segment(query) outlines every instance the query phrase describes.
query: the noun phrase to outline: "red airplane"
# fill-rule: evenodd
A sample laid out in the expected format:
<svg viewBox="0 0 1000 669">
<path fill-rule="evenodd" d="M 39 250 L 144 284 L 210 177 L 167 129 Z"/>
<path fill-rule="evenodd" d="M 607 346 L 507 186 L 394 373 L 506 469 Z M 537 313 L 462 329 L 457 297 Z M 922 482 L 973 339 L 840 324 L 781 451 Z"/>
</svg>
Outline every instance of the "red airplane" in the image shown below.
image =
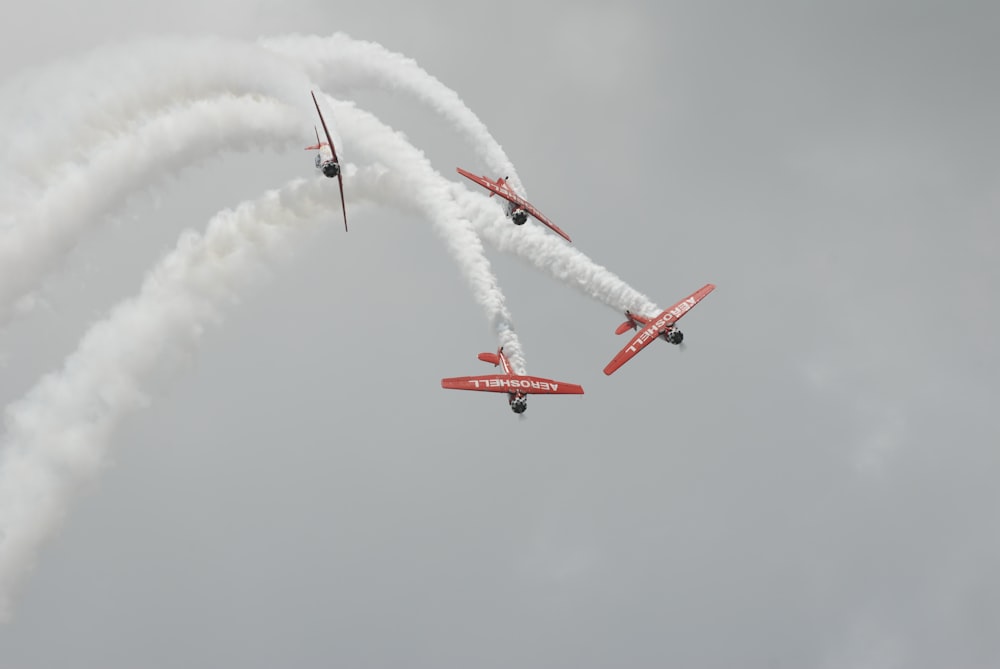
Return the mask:
<svg viewBox="0 0 1000 669">
<path fill-rule="evenodd" d="M 538 377 L 518 375 L 513 372 L 501 346 L 496 353 L 479 353 L 479 359 L 497 366 L 502 365 L 504 373 L 478 376 L 444 378 L 441 382 L 442 388 L 503 393 L 507 393 L 510 406 L 514 413 L 521 414 L 526 410 L 528 394 L 584 394 L 582 386 Z"/>
<path fill-rule="evenodd" d="M 569 236 L 545 217 L 532 205 L 516 193 L 507 183 L 506 177 L 498 178 L 495 182 L 484 176 L 477 176 L 461 168 L 456 168 L 460 174 L 491 191 L 490 197 L 497 195 L 507 200 L 506 215 L 517 225 L 523 225 L 526 221 L 529 214 L 569 242 L 572 241 Z"/>
<path fill-rule="evenodd" d="M 616 334 L 622 334 L 630 329 L 640 329 L 632 339 L 608 364 L 603 370 L 606 375 L 610 375 L 656 338 L 661 337 L 670 343 L 680 345 L 685 335 L 673 325 L 716 287 L 712 284 L 707 284 L 691 295 L 654 317 L 645 317 L 626 311 L 627 320 L 616 328 Z"/>
<path fill-rule="evenodd" d="M 314 126 L 316 134 L 316 144 L 306 147 L 305 150 L 319 150 L 315 160 L 315 166 L 328 178 L 338 177 L 345 228 L 347 232 L 346 206 L 344 200 L 342 172 L 332 139 L 316 99 L 315 93 L 311 91 L 312 97 L 328 142 L 321 142 L 318 133 L 318 129 Z"/>
</svg>

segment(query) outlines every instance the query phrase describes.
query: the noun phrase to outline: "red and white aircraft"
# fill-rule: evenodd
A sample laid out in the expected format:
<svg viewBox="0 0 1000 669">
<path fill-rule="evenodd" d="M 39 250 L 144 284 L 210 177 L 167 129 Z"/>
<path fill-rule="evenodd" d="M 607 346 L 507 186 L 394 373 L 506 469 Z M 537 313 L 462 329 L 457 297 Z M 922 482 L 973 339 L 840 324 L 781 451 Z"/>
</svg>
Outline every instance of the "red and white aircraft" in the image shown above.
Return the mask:
<svg viewBox="0 0 1000 669">
<path fill-rule="evenodd" d="M 346 206 L 344 200 L 342 170 L 336 153 L 335 147 L 316 99 L 315 93 L 311 91 L 312 97 L 328 142 L 321 142 L 318 133 L 318 129 L 314 126 L 316 134 L 316 144 L 306 147 L 305 150 L 319 150 L 315 160 L 315 166 L 328 178 L 338 178 L 345 228 L 347 232 Z"/>
<path fill-rule="evenodd" d="M 673 325 L 716 287 L 712 284 L 707 284 L 689 296 L 654 317 L 645 317 L 626 311 L 627 320 L 616 328 L 616 334 L 622 334 L 631 329 L 640 329 L 630 342 L 608 364 L 603 370 L 606 375 L 610 375 L 656 338 L 661 337 L 670 343 L 680 345 L 685 335 Z"/>
<path fill-rule="evenodd" d="M 505 177 L 498 178 L 495 182 L 484 176 L 477 176 L 459 167 L 457 171 L 462 175 L 491 191 L 490 197 L 497 195 L 507 200 L 506 215 L 517 225 L 523 225 L 526 221 L 529 214 L 569 242 L 572 241 L 569 236 L 544 216 L 532 205 L 519 195 L 508 185 Z"/>
<path fill-rule="evenodd" d="M 497 366 L 501 365 L 504 373 L 478 376 L 444 378 L 441 382 L 442 388 L 502 393 L 507 393 L 509 403 L 513 412 L 520 414 L 526 410 L 528 394 L 584 394 L 582 386 L 539 377 L 519 375 L 514 373 L 501 346 L 496 353 L 483 352 L 478 355 L 479 359 Z"/>
</svg>

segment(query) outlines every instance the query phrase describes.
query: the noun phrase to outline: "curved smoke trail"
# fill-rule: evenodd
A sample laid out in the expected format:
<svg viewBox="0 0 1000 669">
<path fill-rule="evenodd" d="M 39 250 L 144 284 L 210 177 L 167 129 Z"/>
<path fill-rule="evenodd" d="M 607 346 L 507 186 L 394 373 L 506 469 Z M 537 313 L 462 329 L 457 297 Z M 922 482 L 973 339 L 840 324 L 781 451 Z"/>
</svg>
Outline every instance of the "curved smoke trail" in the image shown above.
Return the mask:
<svg viewBox="0 0 1000 669">
<path fill-rule="evenodd" d="M 220 318 L 221 308 L 250 281 L 260 263 L 282 245 L 298 222 L 312 218 L 332 205 L 327 180 L 298 181 L 214 218 L 203 235 L 184 233 L 176 249 L 149 273 L 138 295 L 115 308 L 107 319 L 91 328 L 60 371 L 44 377 L 25 398 L 7 408 L 7 431 L 0 450 L 0 614 L 8 612 L 13 589 L 29 568 L 36 550 L 58 523 L 75 488 L 100 468 L 111 432 L 123 416 L 147 402 L 141 385 L 150 372 L 195 344 L 205 327 Z M 515 228 L 506 221 L 500 208 L 481 194 L 471 192 L 436 172 L 422 153 L 366 111 L 327 99 L 353 155 L 367 157 L 374 167 L 349 172 L 351 199 L 366 197 L 423 213 L 442 237 L 519 371 L 524 372 L 524 360 L 503 299 L 476 231 L 501 249 L 520 255 L 548 273 L 617 308 L 650 309 L 647 300 L 589 258 L 539 229 Z M 99 105 L 82 106 L 53 141 L 66 143 L 65 162 L 80 173 L 53 170 L 35 174 L 27 164 L 28 179 L 41 189 L 54 174 L 71 175 L 67 184 L 52 187 L 35 212 L 38 221 L 60 220 L 74 198 L 91 197 L 90 210 L 96 216 L 114 206 L 116 197 L 148 182 L 150 174 L 138 174 L 117 190 L 88 194 L 77 179 L 124 178 L 112 157 L 144 133 L 177 140 L 170 170 L 224 147 L 239 147 L 241 141 L 280 142 L 301 131 L 302 102 L 287 108 L 274 99 L 227 98 L 179 105 L 161 114 L 153 96 L 132 90 L 120 103 L 105 97 L 106 115 L 94 114 Z M 494 163 L 510 162 L 479 120 L 442 84 L 422 80 L 409 88 L 479 142 Z M 183 82 L 181 74 L 157 89 L 172 102 L 224 91 L 245 94 L 244 67 L 229 81 L 223 66 L 199 82 Z M 215 134 L 205 147 L 193 148 L 200 129 L 181 132 L 171 122 L 189 113 L 192 126 L 217 112 L 216 124 L 237 124 L 247 110 L 269 108 L 274 115 L 260 114 L 253 129 L 239 127 Z M 254 87 L 282 89 L 283 85 L 260 85 L 262 71 L 296 82 L 296 96 L 309 87 L 300 71 L 290 68 L 288 58 L 271 57 L 270 69 L 254 69 Z M 413 80 L 414 63 L 385 75 Z M 227 62 L 229 44 L 216 43 L 218 61 Z M 25 154 L 15 152 L 9 166 L 25 165 Z M 52 238 L 43 247 L 60 249 Z M 55 239 L 72 242 L 72 233 Z M 83 131 L 73 132 L 73 123 L 82 124 Z"/>
<path fill-rule="evenodd" d="M 203 236 L 185 232 L 177 248 L 148 275 L 138 296 L 118 305 L 107 319 L 91 328 L 60 371 L 44 377 L 26 397 L 8 408 L 0 469 L 0 615 L 8 614 L 14 589 L 27 572 L 40 545 L 54 531 L 76 487 L 96 473 L 105 456 L 111 433 L 124 415 L 147 402 L 140 385 L 153 369 L 194 345 L 206 325 L 219 318 L 219 309 L 245 284 L 262 257 L 286 238 L 293 223 L 331 206 L 329 181 L 315 178 L 309 182 L 298 181 L 253 203 L 217 215 Z M 499 339 L 523 368 L 523 359 L 503 298 L 475 232 L 450 194 L 453 184 L 435 171 L 423 154 L 369 113 L 326 98 L 346 136 L 356 137 L 357 153 L 369 157 L 378 166 L 366 172 L 349 173 L 353 198 L 367 197 L 416 209 L 432 220 L 497 329 Z"/>
<path fill-rule="evenodd" d="M 485 125 L 454 91 L 424 70 L 413 59 L 389 50 L 377 43 L 353 39 L 341 32 L 328 37 L 295 35 L 262 39 L 261 44 L 293 60 L 326 88 L 367 87 L 374 85 L 393 91 L 405 91 L 427 105 L 451 123 L 481 155 L 489 168 L 497 174 L 509 175 L 512 186 L 521 193 L 525 191 L 511 161 Z M 576 287 L 586 295 L 598 300 L 619 311 L 628 309 L 641 313 L 656 313 L 660 310 L 651 300 L 604 267 L 595 263 L 585 254 L 533 226 L 523 226 L 523 231 L 510 225 L 496 224 L 496 217 L 484 212 L 483 216 L 476 216 L 478 233 L 499 250 L 520 256 L 552 277 Z M 480 196 L 468 194 L 457 196 L 474 213 L 479 207 L 468 198 Z"/>
<path fill-rule="evenodd" d="M 254 201 L 216 214 L 203 234 L 184 231 L 175 249 L 148 273 L 138 294 L 114 307 L 106 319 L 92 326 L 59 371 L 45 375 L 25 397 L 5 409 L 5 432 L 0 449 L 0 621 L 9 617 L 16 588 L 27 574 L 41 545 L 55 531 L 77 489 L 98 472 L 106 457 L 112 432 L 126 415 L 149 402 L 141 386 L 153 372 L 178 359 L 196 345 L 206 327 L 220 320 L 222 309 L 256 277 L 258 270 L 291 240 L 292 232 L 331 209 L 330 184 L 324 178 L 295 181 Z M 356 171 L 347 166 L 355 200 L 366 199 L 438 216 L 436 223 L 446 234 L 456 234 L 462 226 L 449 224 L 451 213 L 438 214 L 443 200 L 428 192 L 428 185 L 412 179 L 413 171 L 428 176 L 426 161 L 412 146 L 404 155 L 390 156 L 406 141 L 364 112 L 350 112 L 350 105 L 340 104 L 337 110 L 348 126 L 367 130 L 376 137 L 370 153 L 391 159 L 397 169 L 389 170 L 382 164 Z M 447 189 L 447 181 L 437 174 L 438 189 Z M 456 243 L 455 249 L 466 253 L 466 247 Z"/>
<path fill-rule="evenodd" d="M 376 85 L 409 93 L 449 120 L 484 158 L 491 168 L 510 174 L 516 186 L 516 172 L 505 153 L 480 120 L 455 93 L 408 58 L 375 44 L 337 34 L 328 38 L 301 36 L 272 38 L 261 42 L 269 51 L 216 39 L 193 41 L 160 40 L 138 47 L 130 46 L 105 48 L 84 59 L 72 81 L 87 81 L 86 72 L 106 69 L 110 61 L 130 63 L 125 73 L 105 75 L 98 92 L 72 108 L 77 111 L 57 126 L 66 133 L 57 137 L 63 142 L 121 132 L 122 117 L 149 114 L 157 101 L 194 94 L 199 95 L 223 91 L 268 93 L 285 98 L 295 95 L 295 107 L 303 109 L 302 92 L 308 85 L 302 69 L 335 86 Z M 618 310 L 628 308 L 650 312 L 652 303 L 619 278 L 572 247 L 553 243 L 544 236 L 531 235 L 541 246 L 511 236 L 510 230 L 487 231 L 482 225 L 479 232 L 493 245 L 521 256 L 552 276 L 573 285 Z M 35 271 L 9 281 L 7 289 L 0 288 L 0 325 L 10 308 L 14 286 L 34 285 L 50 266 L 44 262 Z M 20 265 L 33 264 L 20 238 L 10 241 L 0 238 L 0 258 L 4 258 L 4 246 L 13 249 Z M 51 90 L 51 84 L 67 75 L 56 68 L 46 76 L 32 79 L 33 89 Z M 70 248 L 80 234 L 74 234 L 48 248 Z M 123 100 L 117 100 L 111 91 L 123 87 Z M 53 175 L 53 165 L 49 162 L 42 174 Z M 35 93 L 36 105 L 44 97 Z M 72 89 L 63 96 L 73 99 Z"/>
<path fill-rule="evenodd" d="M 418 204 L 427 218 L 431 220 L 453 258 L 459 266 L 476 300 L 483 308 L 502 346 L 509 355 L 513 367 L 523 374 L 526 366 L 521 345 L 516 335 L 506 301 L 486 256 L 480 239 L 462 209 L 451 195 L 452 182 L 446 179 L 433 168 L 428 159 L 401 134 L 393 131 L 371 114 L 348 103 L 334 104 L 336 118 L 346 137 L 365 138 L 365 142 L 357 144 L 356 149 L 371 162 L 391 166 L 393 172 L 406 176 L 407 198 Z"/>
<path fill-rule="evenodd" d="M 226 94 L 267 97 L 282 101 L 302 111 L 302 123 L 313 114 L 307 92 L 311 83 L 301 70 L 257 46 L 217 37 L 154 38 L 98 48 L 90 52 L 11 79 L 0 88 L 0 141 L 5 148 L 0 167 L 0 188 L 5 188 L 10 177 L 22 191 L 27 186 L 44 189 L 50 181 L 53 164 L 85 162 L 95 147 L 123 133 L 122 127 L 183 101 L 214 97 Z"/>
<path fill-rule="evenodd" d="M 24 398 L 8 407 L 5 413 L 6 432 L 0 458 L 0 619 L 9 615 L 14 588 L 28 571 L 38 547 L 54 531 L 77 485 L 94 475 L 104 459 L 109 436 L 124 415 L 147 402 L 140 383 L 162 360 L 174 357 L 194 345 L 206 325 L 218 319 L 220 307 L 247 281 L 266 252 L 282 240 L 296 222 L 317 214 L 328 200 L 328 185 L 315 179 L 295 182 L 256 201 L 216 215 L 204 234 L 185 231 L 175 249 L 149 272 L 138 295 L 116 306 L 107 318 L 91 327 L 60 371 L 45 376 Z"/>
<path fill-rule="evenodd" d="M 272 99 L 224 96 L 219 98 L 172 105 L 137 123 L 125 124 L 105 142 L 90 149 L 86 163 L 53 164 L 50 168 L 52 183 L 18 211 L 17 225 L 0 231 L 0 264 L 3 280 L 0 284 L 0 326 L 10 319 L 16 301 L 35 286 L 47 272 L 51 271 L 92 225 L 104 219 L 132 193 L 188 166 L 199 163 L 223 149 L 244 151 L 253 148 L 282 149 L 301 135 L 300 118 L 295 110 Z"/>
<path fill-rule="evenodd" d="M 327 90 L 379 87 L 393 91 L 404 91 L 431 108 L 449 122 L 483 158 L 491 171 L 508 176 L 510 184 L 519 192 L 526 196 L 524 188 L 513 164 L 486 126 L 455 92 L 425 70 L 413 59 L 388 49 L 375 42 L 354 39 L 342 33 L 336 33 L 329 37 L 293 35 L 268 38 L 259 41 L 264 47 L 289 59 Z"/>
</svg>

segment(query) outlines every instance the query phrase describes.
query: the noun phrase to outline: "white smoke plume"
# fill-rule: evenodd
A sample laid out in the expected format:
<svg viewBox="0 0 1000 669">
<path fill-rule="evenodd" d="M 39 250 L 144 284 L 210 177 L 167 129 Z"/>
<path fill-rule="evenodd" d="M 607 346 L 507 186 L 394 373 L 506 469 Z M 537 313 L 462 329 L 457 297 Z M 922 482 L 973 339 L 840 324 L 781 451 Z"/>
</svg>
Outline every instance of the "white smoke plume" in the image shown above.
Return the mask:
<svg viewBox="0 0 1000 669">
<path fill-rule="evenodd" d="M 124 126 L 183 102 L 227 94 L 269 97 L 302 109 L 304 121 L 311 108 L 308 92 L 310 83 L 301 70 L 253 44 L 213 37 L 155 38 L 99 48 L 89 53 L 14 77 L 0 88 L 0 141 L 5 148 L 0 168 L 0 192 L 13 182 L 21 192 L 27 187 L 46 188 L 54 164 L 87 162 L 91 149 L 121 134 Z"/>
<path fill-rule="evenodd" d="M 74 111 L 54 126 L 64 133 L 57 136 L 63 148 L 91 145 L 84 138 L 129 136 L 122 128 L 127 118 L 149 115 L 159 100 L 227 91 L 268 93 L 282 97 L 294 96 L 300 110 L 307 79 L 302 69 L 308 70 L 311 75 L 341 86 L 374 85 L 404 91 L 429 105 L 454 125 L 494 170 L 511 175 L 511 183 L 523 193 L 510 160 L 480 120 L 454 92 L 409 59 L 376 44 L 337 34 L 331 37 L 293 36 L 261 41 L 279 57 L 252 46 L 215 39 L 189 41 L 167 40 L 103 49 L 77 63 L 74 81 L 87 81 L 86 72 L 108 67 L 113 61 L 130 63 L 124 72 L 102 76 L 97 92 L 68 107 Z M 592 286 L 583 291 L 619 309 L 623 301 L 642 312 L 649 301 L 612 274 L 571 247 L 555 245 L 543 236 L 534 238 L 545 246 L 544 250 L 511 237 L 509 231 L 499 230 L 484 237 L 503 250 L 520 255 L 555 277 L 577 286 Z M 61 220 L 56 224 L 42 223 L 26 234 L 23 226 L 10 226 L 16 235 L 0 237 L 0 259 L 18 258 L 1 266 L 6 276 L 0 291 L 0 325 L 10 311 L 10 305 L 80 238 L 66 233 L 57 242 L 45 233 L 73 231 L 73 226 Z M 41 91 L 61 91 L 55 107 L 64 107 L 74 98 L 73 91 L 47 85 L 67 76 L 55 68 L 45 76 L 32 78 L 27 97 L 41 104 Z M 36 260 L 34 237 L 49 237 L 48 259 Z M 51 176 L 61 171 L 49 161 L 41 174 Z M 226 137 L 219 137 L 218 143 L 206 145 L 208 149 L 225 147 Z M 84 173 L 87 167 L 72 160 L 71 169 Z M 80 149 L 74 148 L 49 155 L 75 155 Z M 258 140 L 265 143 L 269 134 L 262 128 Z M 275 129 L 272 140 L 290 133 Z"/>
<path fill-rule="evenodd" d="M 28 570 L 39 546 L 57 526 L 75 489 L 95 474 L 105 459 L 109 436 L 125 414 L 145 405 L 142 381 L 158 366 L 185 353 L 196 343 L 207 325 L 219 319 L 220 310 L 254 275 L 254 270 L 283 242 L 297 223 L 316 216 L 330 203 L 328 182 L 314 179 L 292 183 L 257 200 L 217 214 L 203 234 L 187 231 L 181 237 L 176 248 L 149 272 L 138 294 L 115 307 L 106 319 L 92 326 L 59 371 L 48 374 L 22 399 L 6 408 L 5 431 L 0 452 L 0 619 L 9 615 L 14 588 Z"/>
<path fill-rule="evenodd" d="M 450 122 L 466 141 L 483 159 L 492 172 L 509 177 L 508 181 L 521 195 L 526 195 L 514 165 L 482 121 L 464 102 L 455 91 L 427 72 L 413 59 L 389 50 L 375 42 L 354 39 L 341 32 L 328 37 L 312 36 L 286 36 L 263 39 L 259 42 L 265 47 L 291 60 L 326 90 L 347 91 L 356 88 L 376 87 L 392 91 L 406 92 Z"/>
<path fill-rule="evenodd" d="M 499 210 L 495 203 L 469 190 L 460 184 L 455 184 L 451 193 L 469 215 L 477 232 L 498 250 L 516 255 L 554 278 L 579 290 L 584 294 L 619 311 L 629 310 L 643 314 L 657 314 L 660 308 L 643 294 L 637 291 L 605 267 L 597 264 L 585 254 L 533 221 L 520 227 L 508 222 L 498 225 L 493 210 Z"/>
<path fill-rule="evenodd" d="M 114 308 L 106 320 L 92 327 L 60 370 L 45 377 L 21 400 L 8 408 L 0 451 L 0 615 L 8 614 L 14 588 L 28 570 L 39 547 L 58 524 L 75 489 L 93 475 L 104 461 L 110 434 L 124 415 L 147 402 L 142 387 L 149 375 L 192 348 L 206 327 L 220 318 L 222 307 L 242 290 L 264 261 L 285 244 L 290 232 L 335 204 L 327 179 L 296 182 L 215 217 L 204 234 L 184 233 L 176 249 L 148 274 L 138 295 Z M 85 104 L 63 118 L 62 134 L 48 138 L 63 148 L 63 166 L 35 172 L 30 153 L 14 151 L 4 168 L 12 173 L 23 167 L 28 181 L 44 194 L 31 208 L 16 209 L 16 223 L 3 230 L 12 249 L 29 239 L 43 261 L 3 267 L 4 276 L 24 277 L 20 287 L 29 287 L 87 227 L 63 229 L 37 243 L 25 231 L 25 222 L 62 223 L 70 211 L 88 211 L 88 221 L 108 212 L 130 190 L 147 186 L 157 169 L 126 174 L 115 158 L 129 146 L 133 154 L 150 140 L 167 147 L 161 167 L 174 170 L 223 148 L 279 144 L 301 135 L 302 110 L 308 111 L 308 79 L 285 57 L 250 55 L 245 48 L 209 41 L 213 65 L 202 74 L 203 59 L 172 59 L 157 46 L 167 76 L 153 95 L 138 82 L 118 101 L 111 91 L 129 77 L 107 77 L 113 82 L 95 104 Z M 354 105 L 325 98 L 352 159 L 355 155 L 374 167 L 348 172 L 348 201 L 367 197 L 422 213 L 440 234 L 519 373 L 525 373 L 525 363 L 506 305 L 476 231 L 502 250 L 518 254 L 549 273 L 613 307 L 652 311 L 651 303 L 580 252 L 534 226 L 513 227 L 496 204 L 443 177 L 404 137 Z M 435 80 L 422 78 L 405 89 L 433 105 L 506 172 L 514 173 L 507 156 L 456 95 Z M 422 71 L 404 60 L 381 74 L 415 82 Z M 243 94 L 249 90 L 266 91 L 278 97 L 198 99 L 228 91 Z M 277 101 L 293 93 L 304 99 L 288 108 Z M 380 50 L 366 42 L 356 59 Z M 108 54 L 99 54 L 83 64 L 108 63 Z M 183 61 L 192 69 L 184 75 L 173 70 Z M 230 81 L 225 75 L 230 64 L 236 72 Z"/>
<path fill-rule="evenodd" d="M 0 469 L 0 615 L 8 614 L 14 588 L 28 570 L 40 544 L 51 535 L 76 488 L 95 474 L 105 456 L 110 434 L 125 414 L 142 406 L 146 399 L 140 385 L 153 369 L 194 345 L 206 325 L 217 319 L 219 310 L 252 275 L 256 262 L 285 237 L 294 222 L 313 215 L 331 202 L 329 183 L 324 178 L 305 182 L 296 182 L 261 199 L 216 216 L 203 236 L 187 232 L 176 249 L 148 275 L 138 296 L 116 307 L 107 320 L 91 328 L 60 371 L 46 376 L 25 398 L 8 408 Z M 477 236 L 449 192 L 454 185 L 435 171 L 420 151 L 368 113 L 326 98 L 345 136 L 354 137 L 358 154 L 370 156 L 380 167 L 367 173 L 379 177 L 349 174 L 352 198 L 368 196 L 419 210 L 431 218 L 496 330 L 501 344 L 511 353 L 512 363 L 523 372 L 524 362 L 503 298 Z M 182 134 L 177 141 L 191 140 Z"/>
<path fill-rule="evenodd" d="M 0 325 L 9 320 L 15 302 L 38 283 L 91 228 L 124 202 L 130 194 L 188 166 L 199 163 L 222 150 L 247 150 L 253 148 L 281 149 L 302 135 L 298 111 L 274 100 L 228 96 L 170 106 L 134 123 L 124 123 L 104 142 L 90 149 L 85 162 L 54 163 L 50 166 L 51 184 L 22 207 L 17 214 L 17 224 L 0 230 Z"/>
<path fill-rule="evenodd" d="M 516 371 L 524 375 L 526 367 L 522 347 L 516 335 L 505 299 L 483 249 L 481 241 L 462 209 L 451 195 L 452 183 L 434 170 L 427 158 L 400 133 L 393 131 L 371 114 L 346 103 L 335 103 L 327 97 L 345 137 L 365 138 L 356 147 L 369 162 L 387 165 L 394 174 L 406 176 L 395 191 L 396 197 L 414 203 L 431 222 L 459 267 L 477 303 L 482 307 Z"/>
<path fill-rule="evenodd" d="M 262 39 L 261 44 L 293 60 L 327 88 L 336 90 L 377 86 L 388 90 L 406 92 L 426 104 L 451 123 L 497 175 L 509 176 L 509 182 L 522 196 L 526 193 L 511 161 L 485 125 L 454 91 L 424 70 L 411 58 L 388 50 L 378 43 L 353 39 L 341 32 L 328 37 L 312 36 L 287 36 Z M 523 230 L 499 223 L 488 208 L 482 216 L 475 216 L 477 230 L 484 239 L 500 250 L 518 255 L 558 280 L 563 281 L 619 311 L 630 309 L 638 313 L 653 314 L 660 311 L 655 304 L 604 267 L 595 263 L 583 253 L 533 226 L 524 226 Z M 467 210 L 474 213 L 480 205 L 459 194 Z"/>
</svg>

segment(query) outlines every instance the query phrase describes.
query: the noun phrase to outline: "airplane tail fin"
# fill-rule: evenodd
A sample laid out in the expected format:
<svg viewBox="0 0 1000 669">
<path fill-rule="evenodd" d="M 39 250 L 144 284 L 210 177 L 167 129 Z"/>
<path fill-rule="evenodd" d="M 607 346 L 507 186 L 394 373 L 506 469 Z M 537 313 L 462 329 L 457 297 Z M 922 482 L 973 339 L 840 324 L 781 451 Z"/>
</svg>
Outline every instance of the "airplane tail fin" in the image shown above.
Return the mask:
<svg viewBox="0 0 1000 669">
<path fill-rule="evenodd" d="M 496 185 L 500 187 L 504 187 L 506 185 L 507 177 L 498 177 L 496 181 Z M 489 197 L 493 197 L 496 193 L 491 192 L 489 196 Z"/>
</svg>

